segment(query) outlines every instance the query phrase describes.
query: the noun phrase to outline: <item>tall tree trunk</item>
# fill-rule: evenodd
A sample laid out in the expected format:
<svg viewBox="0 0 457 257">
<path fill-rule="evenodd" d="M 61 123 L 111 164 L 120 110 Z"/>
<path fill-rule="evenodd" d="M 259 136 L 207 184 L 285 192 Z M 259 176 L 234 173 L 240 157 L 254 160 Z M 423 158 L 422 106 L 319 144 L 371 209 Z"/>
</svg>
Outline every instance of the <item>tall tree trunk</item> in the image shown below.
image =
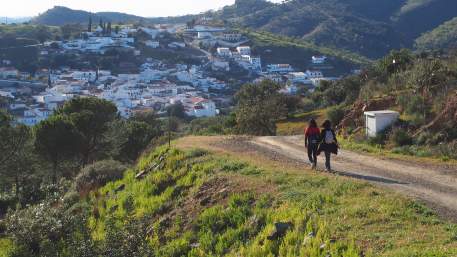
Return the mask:
<svg viewBox="0 0 457 257">
<path fill-rule="evenodd" d="M 18 172 L 16 169 L 15 180 L 15 195 L 17 200 L 19 200 L 19 179 Z"/>
<path fill-rule="evenodd" d="M 89 160 L 89 152 L 87 151 L 83 154 L 82 163 L 82 168 L 83 168 L 88 164 Z"/>
<path fill-rule="evenodd" d="M 56 184 L 57 184 L 57 172 L 58 164 L 57 160 L 54 160 L 53 165 L 53 183 Z"/>
</svg>

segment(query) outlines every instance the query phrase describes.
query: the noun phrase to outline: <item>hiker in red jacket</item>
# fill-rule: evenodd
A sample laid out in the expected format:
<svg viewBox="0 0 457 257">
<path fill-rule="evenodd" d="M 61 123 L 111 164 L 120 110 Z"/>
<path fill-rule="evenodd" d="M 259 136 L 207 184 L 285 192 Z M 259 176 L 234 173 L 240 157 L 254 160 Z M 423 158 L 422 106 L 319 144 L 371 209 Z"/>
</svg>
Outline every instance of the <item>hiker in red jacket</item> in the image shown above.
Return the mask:
<svg viewBox="0 0 457 257">
<path fill-rule="evenodd" d="M 331 166 L 330 162 L 332 153 L 336 155 L 338 154 L 338 152 L 339 146 L 337 141 L 336 134 L 332 128 L 332 123 L 328 120 L 327 120 L 322 124 L 323 129 L 321 132 L 319 146 L 317 155 L 324 151 L 326 160 L 325 164 L 326 170 L 327 172 L 331 172 Z"/>
<path fill-rule="evenodd" d="M 305 131 L 305 146 L 307 147 L 308 155 L 309 160 L 312 166 L 312 169 L 315 169 L 317 165 L 317 152 L 319 144 L 320 138 L 320 130 L 317 125 L 316 121 L 313 119 L 311 119 L 308 127 Z"/>
</svg>

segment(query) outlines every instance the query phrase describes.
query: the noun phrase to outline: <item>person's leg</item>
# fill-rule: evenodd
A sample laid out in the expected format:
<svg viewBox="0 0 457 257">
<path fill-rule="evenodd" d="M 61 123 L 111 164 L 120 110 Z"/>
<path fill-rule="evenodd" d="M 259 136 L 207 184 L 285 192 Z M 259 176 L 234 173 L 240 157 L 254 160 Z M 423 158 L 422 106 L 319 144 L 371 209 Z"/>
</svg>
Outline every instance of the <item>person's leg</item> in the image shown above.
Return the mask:
<svg viewBox="0 0 457 257">
<path fill-rule="evenodd" d="M 307 149 L 308 157 L 310 162 L 312 163 L 314 162 L 313 157 L 313 148 L 312 144 L 308 144 Z"/>
<path fill-rule="evenodd" d="M 331 169 L 331 163 L 330 165 L 331 157 L 331 152 L 327 151 L 325 151 L 325 156 L 326 160 L 325 165 L 327 170 L 330 171 Z"/>
<path fill-rule="evenodd" d="M 317 144 L 313 144 L 312 154 L 313 156 L 313 167 L 315 168 L 317 165 L 317 156 L 318 146 Z"/>
</svg>

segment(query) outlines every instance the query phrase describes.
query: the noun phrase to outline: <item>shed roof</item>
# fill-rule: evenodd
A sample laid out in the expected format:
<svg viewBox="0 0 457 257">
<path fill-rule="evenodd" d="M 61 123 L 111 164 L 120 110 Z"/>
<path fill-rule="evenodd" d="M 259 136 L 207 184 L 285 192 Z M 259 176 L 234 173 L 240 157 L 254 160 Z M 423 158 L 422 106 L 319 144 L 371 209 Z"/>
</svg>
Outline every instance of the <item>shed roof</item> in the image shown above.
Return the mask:
<svg viewBox="0 0 457 257">
<path fill-rule="evenodd" d="M 398 115 L 400 114 L 396 111 L 388 110 L 381 110 L 377 111 L 368 111 L 363 113 L 368 116 L 372 116 L 389 115 Z"/>
</svg>

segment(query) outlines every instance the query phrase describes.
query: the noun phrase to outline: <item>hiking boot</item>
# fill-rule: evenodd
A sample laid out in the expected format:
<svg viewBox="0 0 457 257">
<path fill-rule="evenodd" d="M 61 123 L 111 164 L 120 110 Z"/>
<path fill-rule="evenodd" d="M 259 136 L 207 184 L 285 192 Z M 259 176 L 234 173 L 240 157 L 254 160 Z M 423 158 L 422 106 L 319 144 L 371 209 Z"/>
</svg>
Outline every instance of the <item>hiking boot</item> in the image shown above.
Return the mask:
<svg viewBox="0 0 457 257">
<path fill-rule="evenodd" d="M 325 171 L 331 173 L 332 172 L 331 168 L 326 168 Z"/>
<path fill-rule="evenodd" d="M 312 169 L 314 170 L 318 167 L 317 166 L 314 162 L 312 165 Z"/>
</svg>

